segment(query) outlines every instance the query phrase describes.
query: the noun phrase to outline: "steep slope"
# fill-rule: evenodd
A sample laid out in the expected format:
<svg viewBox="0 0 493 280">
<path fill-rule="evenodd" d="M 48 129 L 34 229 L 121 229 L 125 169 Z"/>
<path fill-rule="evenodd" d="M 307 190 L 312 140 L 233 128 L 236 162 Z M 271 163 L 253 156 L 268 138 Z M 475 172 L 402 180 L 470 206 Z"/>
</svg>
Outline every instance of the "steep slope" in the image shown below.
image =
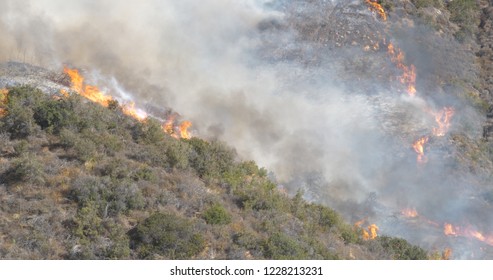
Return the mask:
<svg viewBox="0 0 493 280">
<path fill-rule="evenodd" d="M 232 257 L 373 258 L 423 256 L 422 251 L 404 243 L 406 254 L 390 254 L 387 248 L 400 246 L 401 240 L 373 237 L 384 234 L 405 239 L 447 258 L 493 258 L 493 204 L 491 118 L 489 9 L 491 1 L 459 0 L 329 0 L 226 1 L 210 0 L 199 6 L 187 1 L 160 1 L 147 4 L 111 5 L 107 3 L 69 4 L 60 7 L 53 2 L 31 2 L 28 8 L 13 3 L 1 11 L 0 24 L 2 54 L 28 52 L 36 64 L 53 67 L 53 71 L 18 63 L 3 64 L 0 84 L 6 87 L 30 83 L 60 101 L 54 103 L 43 98 L 21 101 L 27 113 L 9 99 L 16 91 L 24 100 L 29 88 L 3 90 L 4 116 L 6 198 L 12 196 L 15 184 L 51 185 L 38 167 L 45 157 L 33 162 L 33 172 L 17 171 L 40 148 L 57 163 L 73 166 L 83 179 L 64 180 L 63 200 L 75 205 L 64 227 L 74 253 L 70 257 L 113 257 L 104 253 L 109 244 L 122 244 L 126 257 Z M 61 71 L 61 61 L 81 68 L 88 81 L 112 95 L 94 110 L 75 95 L 87 90 L 81 83 L 71 81 Z M 165 126 L 168 120 L 181 117 L 165 106 L 169 106 L 193 122 L 192 135 L 221 142 L 195 139 L 180 139 L 176 125 Z M 161 252 L 148 243 L 177 239 L 171 228 L 180 228 L 187 241 L 178 248 L 190 254 L 180 255 L 160 242 Z M 143 113 L 128 117 L 131 101 L 156 119 L 144 122 Z M 326 208 L 301 202 L 301 197 L 312 203 L 323 204 L 341 213 L 348 225 Z M 267 178 L 265 171 L 239 160 L 251 159 L 273 171 Z M 204 230 L 208 234 L 184 234 L 192 229 Z M 171 234 L 166 236 L 151 233 L 160 228 Z M 222 141 L 234 147 L 238 155 L 225 148 Z M 280 220 L 274 227 L 267 226 L 270 220 Z M 156 202 L 157 197 L 166 197 L 165 202 Z M 155 216 L 146 210 L 159 210 Z M 182 204 L 191 197 L 192 204 Z"/>
<path fill-rule="evenodd" d="M 54 94 L 43 92 L 31 86 L 8 87 L 1 104 L 3 111 L 0 121 L 1 148 L 0 207 L 1 240 L 0 255 L 2 259 L 161 259 L 317 259 L 358 258 L 371 259 L 394 258 L 426 258 L 426 252 L 402 240 L 384 237 L 369 241 L 363 241 L 359 229 L 345 223 L 337 213 L 326 207 L 305 202 L 300 195 L 289 197 L 268 178 L 266 170 L 258 168 L 254 162 L 238 160 L 234 151 L 218 141 L 209 142 L 196 138 L 179 140 L 166 134 L 155 118 L 139 121 L 126 115 L 118 104 L 105 108 L 89 101 L 72 91 L 68 97 L 55 92 L 67 86 L 45 79 L 53 75 L 65 81 L 64 75 L 24 64 L 8 63 L 1 67 L 7 70 L 2 76 L 3 81 L 12 86 L 18 83 L 53 89 Z"/>
</svg>

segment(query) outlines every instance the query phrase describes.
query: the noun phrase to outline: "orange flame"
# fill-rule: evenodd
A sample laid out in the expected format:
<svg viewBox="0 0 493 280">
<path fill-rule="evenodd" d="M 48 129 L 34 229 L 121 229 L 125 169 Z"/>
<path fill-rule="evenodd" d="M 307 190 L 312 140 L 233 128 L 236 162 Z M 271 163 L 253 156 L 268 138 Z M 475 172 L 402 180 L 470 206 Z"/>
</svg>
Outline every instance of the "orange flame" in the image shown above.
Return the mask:
<svg viewBox="0 0 493 280">
<path fill-rule="evenodd" d="M 361 232 L 363 240 L 368 240 L 375 239 L 377 236 L 377 231 L 380 229 L 374 224 L 372 224 L 368 226 L 367 229 L 361 229 Z M 362 226 L 366 221 L 366 217 L 365 219 L 355 222 L 354 226 L 358 228 Z"/>
<path fill-rule="evenodd" d="M 189 121 L 184 121 L 180 124 L 179 129 L 180 133 L 180 137 L 186 139 L 190 139 L 191 137 L 188 131 L 188 128 L 192 126 L 192 123 Z"/>
<path fill-rule="evenodd" d="M 449 260 L 452 254 L 452 249 L 448 248 L 445 248 L 445 249 L 442 254 L 442 259 L 445 260 Z"/>
<path fill-rule="evenodd" d="M 114 101 L 113 97 L 106 95 L 98 89 L 98 87 L 84 84 L 84 79 L 77 69 L 71 69 L 64 66 L 64 72 L 70 77 L 72 85 L 71 89 L 77 93 L 96 103 L 100 104 L 105 107 L 108 107 L 111 101 Z M 173 115 L 164 122 L 162 125 L 163 131 L 178 139 L 181 138 L 190 139 L 191 136 L 188 130 L 193 124 L 189 121 L 184 121 L 175 129 L 174 122 L 177 115 Z M 136 103 L 132 102 L 121 107 L 123 113 L 140 121 L 144 121 L 149 115 L 145 112 L 134 107 Z M 64 89 L 59 92 L 64 96 L 68 96 L 68 93 Z"/>
<path fill-rule="evenodd" d="M 397 67 L 403 71 L 403 74 L 399 78 L 400 82 L 407 86 L 407 92 L 410 96 L 414 96 L 416 93 L 415 82 L 416 84 L 416 71 L 414 65 L 407 66 L 404 62 L 405 58 L 403 51 L 398 48 L 395 48 L 393 44 L 389 43 L 387 47 L 388 48 L 388 52 L 391 57 L 391 61 L 396 64 Z"/>
<path fill-rule="evenodd" d="M 164 132 L 169 134 L 173 137 L 178 139 L 181 138 L 185 139 L 189 139 L 191 138 L 191 134 L 188 130 L 192 125 L 193 124 L 189 121 L 184 121 L 179 124 L 180 125 L 175 125 L 175 123 L 176 115 L 174 114 L 170 116 L 169 116 L 167 120 L 163 123 L 162 128 Z"/>
<path fill-rule="evenodd" d="M 455 229 L 453 225 L 451 224 L 445 223 L 444 226 L 444 234 L 447 235 L 451 235 L 456 236 L 457 234 Z"/>
<path fill-rule="evenodd" d="M 451 225 L 453 224 L 445 223 L 444 226 L 444 234 L 450 236 L 460 236 L 469 238 L 473 238 L 477 240 L 485 243 L 491 246 L 493 246 L 493 234 L 486 235 L 483 233 L 470 227 L 460 228 L 462 227 L 456 226 Z"/>
<path fill-rule="evenodd" d="M 88 85 L 84 85 L 84 78 L 82 77 L 77 69 L 70 69 L 64 66 L 64 71 L 71 79 L 72 85 L 71 89 L 79 94 L 92 101 L 100 104 L 105 107 L 108 107 L 110 101 L 114 100 L 111 96 L 107 96 L 102 92 L 96 86 Z"/>
<path fill-rule="evenodd" d="M 375 0 L 365 0 L 365 1 L 369 6 L 370 4 L 369 10 L 377 12 L 379 14 L 383 21 L 385 21 L 387 20 L 387 16 L 385 11 L 381 5 Z"/>
<path fill-rule="evenodd" d="M 0 89 L 0 117 L 2 117 L 6 115 L 7 113 L 5 108 L 3 107 L 7 104 L 8 98 L 8 90 L 6 89 Z"/>
<path fill-rule="evenodd" d="M 455 109 L 452 107 L 444 107 L 443 109 L 438 112 L 432 113 L 434 115 L 436 122 L 438 126 L 433 128 L 433 135 L 438 136 L 444 136 L 448 130 L 450 126 L 450 123 L 451 119 L 455 112 Z"/>
<path fill-rule="evenodd" d="M 175 134 L 174 129 L 174 123 L 176 116 L 177 115 L 172 115 L 163 123 L 162 127 L 164 132 L 171 135 Z"/>
<path fill-rule="evenodd" d="M 406 208 L 402 210 L 401 213 L 403 215 L 406 217 L 410 218 L 414 218 L 418 216 L 418 213 L 415 208 Z"/>
<path fill-rule="evenodd" d="M 144 121 L 147 117 L 147 113 L 144 112 L 136 109 L 135 107 L 135 103 L 133 102 L 130 103 L 123 106 L 122 107 L 122 112 L 127 115 L 132 117 L 140 121 Z"/>
<path fill-rule="evenodd" d="M 361 226 L 365 221 L 365 219 L 362 219 L 362 220 L 355 222 L 354 226 L 357 227 L 361 227 Z"/>
<path fill-rule="evenodd" d="M 414 142 L 412 146 L 417 154 L 417 159 L 418 163 L 426 163 L 427 160 L 424 153 L 424 145 L 428 142 L 429 138 L 426 136 L 424 137 L 423 137 Z"/>
<path fill-rule="evenodd" d="M 378 226 L 374 225 L 376 224 L 371 224 L 368 228 L 368 229 L 370 233 L 370 239 L 375 239 L 377 236 L 377 231 L 379 230 Z"/>
</svg>

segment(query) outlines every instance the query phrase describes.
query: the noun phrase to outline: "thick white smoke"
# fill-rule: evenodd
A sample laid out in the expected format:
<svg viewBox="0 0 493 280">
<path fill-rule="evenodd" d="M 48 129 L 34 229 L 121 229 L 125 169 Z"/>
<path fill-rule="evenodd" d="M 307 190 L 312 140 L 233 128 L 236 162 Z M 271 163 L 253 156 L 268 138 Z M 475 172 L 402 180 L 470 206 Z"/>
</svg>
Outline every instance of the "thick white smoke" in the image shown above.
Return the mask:
<svg viewBox="0 0 493 280">
<path fill-rule="evenodd" d="M 402 97 L 385 85 L 372 85 L 366 90 L 366 83 L 379 74 L 354 71 L 376 62 L 361 60 L 358 65 L 353 57 L 367 56 L 361 45 L 332 51 L 323 38 L 313 44 L 299 39 L 314 35 L 311 29 L 305 34 L 292 27 L 286 8 L 296 15 L 306 13 L 305 9 L 313 9 L 313 13 L 330 23 L 334 16 L 297 1 L 235 0 L 180 1 L 170 0 L 130 1 L 68 1 L 56 0 L 16 1 L 0 0 L 0 60 L 19 60 L 61 71 L 63 65 L 67 64 L 98 72 L 100 77 L 107 77 L 106 86 L 131 95 L 141 107 L 151 103 L 155 106 L 170 107 L 192 121 L 195 135 L 206 138 L 218 138 L 232 145 L 244 159 L 252 159 L 273 171 L 280 182 L 295 188 L 306 188 L 309 196 L 358 217 L 369 216 L 380 210 L 352 207 L 377 192 L 382 202 L 393 210 L 408 206 L 419 207 L 434 216 L 434 198 L 454 198 L 464 193 L 464 183 L 447 177 L 443 172 L 454 163 L 438 152 L 429 155 L 428 169 L 417 166 L 411 144 L 421 134 L 425 134 L 434 120 L 422 114 L 424 104 L 431 101 L 418 98 L 411 100 Z M 462 211 L 470 202 L 458 199 L 450 201 L 453 207 L 441 205 L 435 218 Z M 328 12 L 338 5 L 363 5 L 361 1 L 321 1 Z M 389 225 L 385 230 L 389 233 L 402 233 Z M 389 69 L 390 65 L 373 65 L 374 69 Z M 474 136 L 480 128 L 476 123 L 470 130 Z M 446 146 L 448 139 L 436 141 L 439 147 Z M 363 6 L 361 13 L 371 19 L 371 14 Z M 365 73 L 373 77 L 354 76 L 350 73 Z M 385 52 L 374 54 L 386 58 Z M 118 88 L 112 80 L 118 81 Z"/>
</svg>

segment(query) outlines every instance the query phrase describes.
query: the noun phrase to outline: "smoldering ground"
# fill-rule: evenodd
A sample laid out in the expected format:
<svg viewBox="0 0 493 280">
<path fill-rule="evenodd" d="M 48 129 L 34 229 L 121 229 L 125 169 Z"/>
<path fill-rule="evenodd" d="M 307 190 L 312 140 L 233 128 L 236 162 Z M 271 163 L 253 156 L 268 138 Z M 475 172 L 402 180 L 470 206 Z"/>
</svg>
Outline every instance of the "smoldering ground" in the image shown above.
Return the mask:
<svg viewBox="0 0 493 280">
<path fill-rule="evenodd" d="M 0 1 L 1 60 L 20 60 L 55 70 L 67 65 L 83 68 L 87 75 L 110 90 L 110 95 L 122 92 L 144 108 L 147 104 L 172 108 L 193 123 L 193 133 L 200 137 L 225 141 L 235 148 L 243 159 L 251 159 L 272 171 L 278 182 L 294 191 L 303 189 L 307 198 L 324 203 L 341 211 L 350 221 L 365 218 L 381 224 L 381 233 L 402 236 L 428 247 L 453 245 L 441 235 L 441 229 L 425 229 L 392 219 L 404 207 L 414 207 L 422 215 L 439 223 L 468 223 L 485 232 L 491 230 L 492 218 L 487 214 L 492 205 L 482 200 L 480 194 L 486 191 L 483 179 L 466 171 L 467 167 L 454 156 L 459 152 L 450 134 L 457 133 L 469 139 L 479 138 L 482 118 L 473 108 L 434 85 L 427 77 L 445 67 L 427 67 L 431 53 L 418 51 L 423 47 L 413 40 L 395 38 L 361 1 L 269 1 L 265 0 L 151 1 L 142 2 L 132 1 Z M 399 73 L 384 51 L 365 51 L 365 45 L 382 40 L 382 36 L 401 44 L 417 67 L 419 84 L 427 92 L 413 99 L 406 97 L 395 78 Z M 425 113 L 427 107 L 439 108 L 445 105 L 454 106 L 457 110 L 450 132 L 443 138 L 432 138 L 426 148 L 427 164 L 416 164 L 416 155 L 411 146 L 418 137 L 429 134 L 435 120 Z M 410 36 L 430 38 L 429 30 L 414 29 Z M 440 44 L 430 39 L 437 47 L 450 48 L 452 43 Z M 430 243 L 428 231 L 439 239 Z"/>
</svg>

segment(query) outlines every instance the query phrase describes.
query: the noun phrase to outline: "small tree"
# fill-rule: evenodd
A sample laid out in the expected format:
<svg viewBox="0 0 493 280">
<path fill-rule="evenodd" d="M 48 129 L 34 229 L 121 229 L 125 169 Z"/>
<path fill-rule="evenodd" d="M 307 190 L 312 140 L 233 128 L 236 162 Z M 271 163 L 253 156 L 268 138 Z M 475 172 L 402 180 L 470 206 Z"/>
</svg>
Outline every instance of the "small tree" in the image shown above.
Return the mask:
<svg viewBox="0 0 493 280">
<path fill-rule="evenodd" d="M 223 225 L 228 224 L 231 222 L 231 216 L 225 208 L 221 205 L 217 203 L 215 203 L 204 212 L 203 215 L 204 220 L 209 224 L 219 225 Z"/>
</svg>

